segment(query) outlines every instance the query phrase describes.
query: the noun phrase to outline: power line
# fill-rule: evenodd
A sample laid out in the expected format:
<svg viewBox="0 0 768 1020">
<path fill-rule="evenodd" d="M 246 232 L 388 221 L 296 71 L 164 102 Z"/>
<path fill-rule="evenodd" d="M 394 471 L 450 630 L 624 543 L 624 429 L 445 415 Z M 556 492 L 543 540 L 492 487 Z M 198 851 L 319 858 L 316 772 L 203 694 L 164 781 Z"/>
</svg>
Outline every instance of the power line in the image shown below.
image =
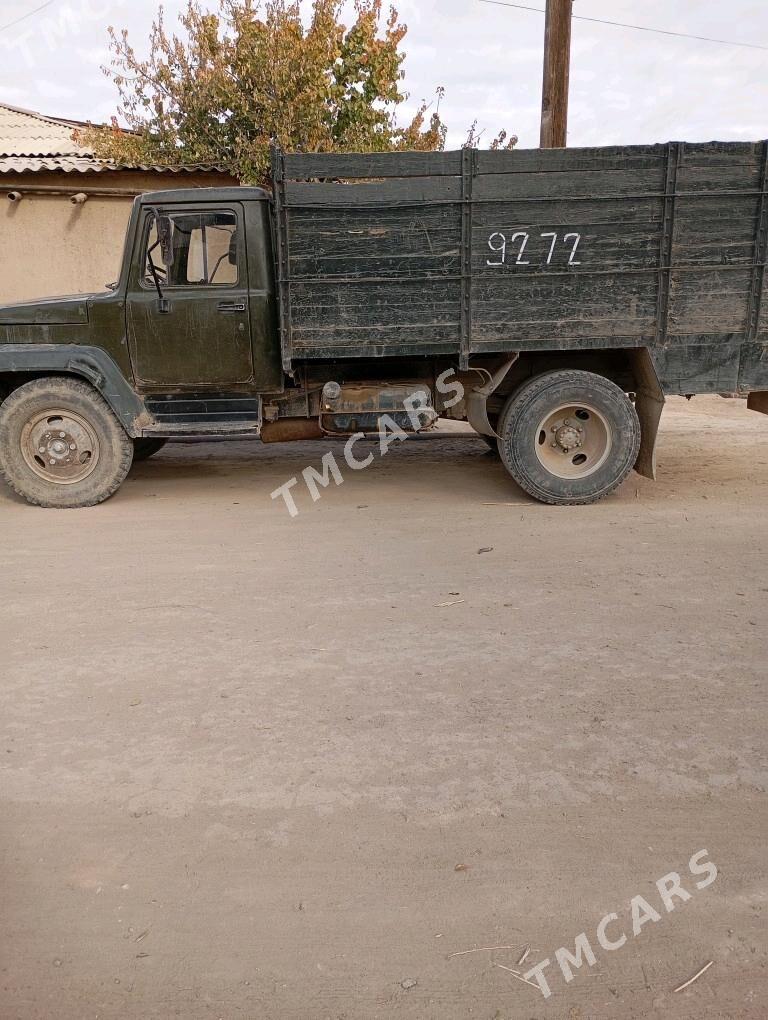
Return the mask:
<svg viewBox="0 0 768 1020">
<path fill-rule="evenodd" d="M 7 30 L 19 24 L 25 20 L 40 12 L 53 4 L 57 0 L 48 0 L 37 7 L 23 15 L 8 23 L 0 26 L 0 32 Z"/>
<path fill-rule="evenodd" d="M 768 46 L 750 43 L 701 36 L 692 34 L 653 28 L 597 18 L 573 14 L 573 19 L 615 27 L 619 27 L 676 37 L 706 42 L 756 49 L 766 51 Z M 510 2 L 506 0 L 480 0 L 480 2 L 544 14 L 544 10 L 538 8 Z"/>
</svg>

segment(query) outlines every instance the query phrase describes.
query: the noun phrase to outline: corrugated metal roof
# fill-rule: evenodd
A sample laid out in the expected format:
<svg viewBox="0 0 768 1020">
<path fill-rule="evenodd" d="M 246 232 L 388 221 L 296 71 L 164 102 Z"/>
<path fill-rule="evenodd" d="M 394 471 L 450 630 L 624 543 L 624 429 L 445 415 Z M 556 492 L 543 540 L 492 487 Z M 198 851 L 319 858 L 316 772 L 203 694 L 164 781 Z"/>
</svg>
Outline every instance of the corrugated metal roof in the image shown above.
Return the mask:
<svg viewBox="0 0 768 1020">
<path fill-rule="evenodd" d="M 91 150 L 74 142 L 72 136 L 76 128 L 86 126 L 81 122 L 52 118 L 30 111 L 0 103 L 0 173 L 19 172 L 54 171 L 89 173 L 116 170 L 133 170 L 164 173 L 216 172 L 229 173 L 228 168 L 216 165 L 196 164 L 173 166 L 120 164 L 95 157 Z"/>
<path fill-rule="evenodd" d="M 72 122 L 61 121 L 28 111 L 0 103 L 0 157 L 47 157 L 68 156 L 93 157 L 92 152 L 74 142 L 72 136 L 77 125 Z"/>
<path fill-rule="evenodd" d="M 139 164 L 119 164 L 90 157 L 0 157 L 0 174 L 14 172 L 57 171 L 87 173 L 96 173 L 110 171 L 135 171 L 180 174 L 191 173 L 217 172 L 223 174 L 231 174 L 227 167 L 207 164 L 187 164 L 174 166 Z"/>
<path fill-rule="evenodd" d="M 68 156 L 60 157 L 0 157 L 0 173 L 47 171 L 86 172 L 90 173 L 112 168 L 91 157 Z"/>
</svg>

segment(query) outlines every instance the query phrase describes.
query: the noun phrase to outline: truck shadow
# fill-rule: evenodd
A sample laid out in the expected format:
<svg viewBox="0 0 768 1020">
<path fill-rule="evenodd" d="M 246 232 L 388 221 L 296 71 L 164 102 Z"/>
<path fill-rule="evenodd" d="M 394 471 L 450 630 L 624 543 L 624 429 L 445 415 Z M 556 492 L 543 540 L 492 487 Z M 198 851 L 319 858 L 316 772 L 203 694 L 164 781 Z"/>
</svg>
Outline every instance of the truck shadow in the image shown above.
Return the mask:
<svg viewBox="0 0 768 1020">
<path fill-rule="evenodd" d="M 353 469 L 344 460 L 344 442 L 334 441 L 264 444 L 259 441 L 236 441 L 188 443 L 170 443 L 152 459 L 134 465 L 129 475 L 129 492 L 134 499 L 149 487 L 155 495 L 169 495 L 180 486 L 196 491 L 216 478 L 216 485 L 224 484 L 228 495 L 239 489 L 251 499 L 255 496 L 272 504 L 271 493 L 293 478 L 297 478 L 296 493 L 307 492 L 301 472 L 310 467 L 320 474 L 323 470 L 323 458 L 332 453 L 344 483 L 339 487 L 331 476 L 329 487 L 320 489 L 325 498 L 338 488 L 361 497 L 415 500 L 452 498 L 474 503 L 481 501 L 511 501 L 537 505 L 509 476 L 498 457 L 480 440 L 473 438 L 440 438 L 392 443 L 385 456 L 381 456 L 378 441 L 362 439 L 354 448 L 358 462 L 373 457 L 365 469 Z"/>
</svg>

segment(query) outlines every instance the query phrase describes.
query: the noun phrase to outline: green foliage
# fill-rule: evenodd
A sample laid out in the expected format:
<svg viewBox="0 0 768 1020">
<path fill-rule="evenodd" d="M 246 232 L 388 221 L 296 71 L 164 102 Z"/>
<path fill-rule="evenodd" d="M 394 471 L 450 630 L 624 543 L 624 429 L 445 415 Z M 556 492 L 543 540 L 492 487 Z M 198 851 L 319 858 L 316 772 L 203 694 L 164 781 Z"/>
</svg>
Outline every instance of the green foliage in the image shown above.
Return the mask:
<svg viewBox="0 0 768 1020">
<path fill-rule="evenodd" d="M 384 17 L 381 0 L 355 0 L 355 22 L 348 28 L 340 22 L 342 0 L 315 0 L 307 24 L 303 23 L 297 0 L 218 0 L 218 13 L 205 12 L 195 0 L 180 14 L 181 34 L 168 34 L 161 7 L 149 37 L 149 56 L 142 60 L 128 41 L 127 32 L 110 29 L 112 65 L 104 70 L 116 84 L 120 98 L 119 117 L 130 131 L 121 130 L 115 117 L 111 128 L 90 127 L 79 136 L 101 156 L 126 164 L 153 163 L 168 165 L 199 163 L 224 165 L 244 182 L 261 183 L 268 179 L 270 140 L 291 151 L 385 151 L 395 149 L 442 149 L 447 131 L 438 113 L 442 89 L 437 89 L 435 106 L 422 104 L 407 125 L 398 124 L 397 111 L 408 97 L 403 90 L 402 43 L 407 30 L 393 7 Z"/>
</svg>

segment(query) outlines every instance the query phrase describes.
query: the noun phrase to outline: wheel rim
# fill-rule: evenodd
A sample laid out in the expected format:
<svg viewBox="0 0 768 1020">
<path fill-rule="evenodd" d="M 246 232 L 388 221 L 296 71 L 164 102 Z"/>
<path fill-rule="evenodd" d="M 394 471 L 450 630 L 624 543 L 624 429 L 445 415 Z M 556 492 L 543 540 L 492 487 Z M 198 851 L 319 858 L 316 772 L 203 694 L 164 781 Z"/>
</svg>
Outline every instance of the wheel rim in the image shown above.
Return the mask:
<svg viewBox="0 0 768 1020">
<path fill-rule="evenodd" d="M 589 403 L 581 402 L 563 405 L 550 412 L 541 421 L 536 431 L 534 441 L 537 458 L 544 468 L 552 474 L 563 479 L 581 479 L 594 473 L 606 462 L 612 447 L 612 432 L 607 420 L 599 410 Z"/>
<path fill-rule="evenodd" d="M 21 451 L 27 466 L 39 477 L 48 482 L 66 485 L 82 481 L 94 471 L 99 460 L 100 448 L 99 441 L 95 431 L 88 421 L 78 414 L 70 410 L 51 408 L 30 419 L 24 427 L 21 438 Z"/>
</svg>

